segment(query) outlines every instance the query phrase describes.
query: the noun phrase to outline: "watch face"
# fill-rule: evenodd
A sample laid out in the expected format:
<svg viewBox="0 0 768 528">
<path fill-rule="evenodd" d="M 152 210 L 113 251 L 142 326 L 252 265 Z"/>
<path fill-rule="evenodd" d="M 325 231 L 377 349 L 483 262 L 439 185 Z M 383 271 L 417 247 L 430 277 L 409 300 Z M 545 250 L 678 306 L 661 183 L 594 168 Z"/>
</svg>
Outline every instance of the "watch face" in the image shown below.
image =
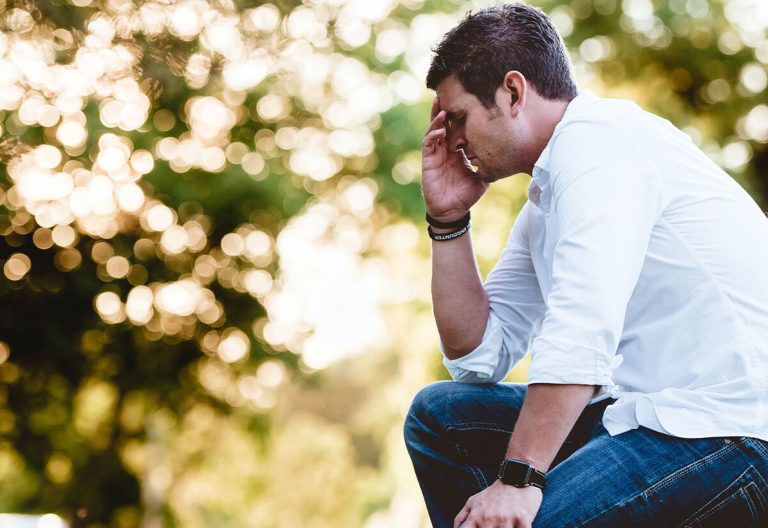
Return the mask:
<svg viewBox="0 0 768 528">
<path fill-rule="evenodd" d="M 508 460 L 505 463 L 503 473 L 503 481 L 508 482 L 521 483 L 519 484 L 527 483 L 527 478 L 529 474 L 529 466 L 525 463 Z"/>
</svg>

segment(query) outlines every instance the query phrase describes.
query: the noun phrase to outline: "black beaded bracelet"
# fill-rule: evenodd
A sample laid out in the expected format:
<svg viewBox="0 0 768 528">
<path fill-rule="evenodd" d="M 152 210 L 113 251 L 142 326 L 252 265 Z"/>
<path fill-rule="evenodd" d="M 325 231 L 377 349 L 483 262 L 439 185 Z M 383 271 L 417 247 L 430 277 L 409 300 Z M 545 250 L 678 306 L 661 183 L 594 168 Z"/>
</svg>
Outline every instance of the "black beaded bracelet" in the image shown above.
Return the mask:
<svg viewBox="0 0 768 528">
<path fill-rule="evenodd" d="M 470 228 L 470 224 L 468 222 L 466 225 L 455 231 L 450 232 L 446 233 L 435 233 L 430 225 L 427 229 L 428 234 L 431 239 L 437 241 L 445 241 L 455 239 L 468 232 Z"/>
<path fill-rule="evenodd" d="M 462 228 L 468 225 L 470 221 L 470 212 L 468 211 L 466 215 L 460 219 L 450 222 L 442 222 L 437 220 L 432 217 L 427 213 L 426 216 L 426 220 L 429 225 L 433 227 L 444 229 Z"/>
</svg>

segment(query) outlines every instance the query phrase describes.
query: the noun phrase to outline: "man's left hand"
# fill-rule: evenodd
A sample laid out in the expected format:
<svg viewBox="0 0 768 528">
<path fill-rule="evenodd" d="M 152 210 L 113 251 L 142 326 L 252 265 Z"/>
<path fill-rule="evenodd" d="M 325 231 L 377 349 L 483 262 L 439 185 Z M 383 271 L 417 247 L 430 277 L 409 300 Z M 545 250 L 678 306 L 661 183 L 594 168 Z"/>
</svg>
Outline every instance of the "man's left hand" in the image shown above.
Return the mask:
<svg viewBox="0 0 768 528">
<path fill-rule="evenodd" d="M 541 505 L 543 494 L 539 488 L 531 486 L 520 488 L 504 484 L 498 480 L 481 492 L 469 498 L 466 504 L 456 517 L 454 523 L 454 528 L 530 528 Z"/>
</svg>

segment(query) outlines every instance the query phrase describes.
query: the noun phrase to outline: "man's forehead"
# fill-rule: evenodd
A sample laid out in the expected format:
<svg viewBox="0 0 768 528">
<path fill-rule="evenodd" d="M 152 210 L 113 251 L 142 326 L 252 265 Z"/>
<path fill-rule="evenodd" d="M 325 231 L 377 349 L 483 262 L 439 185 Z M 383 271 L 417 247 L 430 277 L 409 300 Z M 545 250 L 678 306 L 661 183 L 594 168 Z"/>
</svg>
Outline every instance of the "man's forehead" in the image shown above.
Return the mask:
<svg viewBox="0 0 768 528">
<path fill-rule="evenodd" d="M 436 88 L 436 94 L 439 98 L 441 110 L 446 110 L 449 114 L 458 112 L 463 110 L 472 103 L 472 99 L 476 99 L 473 95 L 466 91 L 456 76 L 452 75 L 440 82 Z"/>
</svg>

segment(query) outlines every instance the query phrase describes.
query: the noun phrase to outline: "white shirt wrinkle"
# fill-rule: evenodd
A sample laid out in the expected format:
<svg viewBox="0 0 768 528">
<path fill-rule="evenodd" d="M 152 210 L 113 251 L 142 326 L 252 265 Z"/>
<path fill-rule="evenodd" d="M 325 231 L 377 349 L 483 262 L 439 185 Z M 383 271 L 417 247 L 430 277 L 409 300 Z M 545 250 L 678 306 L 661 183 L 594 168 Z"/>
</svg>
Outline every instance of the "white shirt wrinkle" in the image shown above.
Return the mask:
<svg viewBox="0 0 768 528">
<path fill-rule="evenodd" d="M 768 440 L 768 278 L 768 220 L 747 193 L 693 144 L 689 137 L 662 119 L 627 101 L 602 99 L 585 92 L 572 101 L 533 170 L 527 201 L 519 214 L 502 255 L 484 284 L 492 309 L 482 343 L 466 357 L 443 361 L 454 379 L 475 383 L 499 382 L 528 351 L 532 357 L 528 383 L 575 383 L 600 385 L 601 391 L 592 401 L 610 397 L 618 400 L 606 408 L 603 423 L 612 435 L 642 426 L 679 437 L 750 436 Z"/>
</svg>

